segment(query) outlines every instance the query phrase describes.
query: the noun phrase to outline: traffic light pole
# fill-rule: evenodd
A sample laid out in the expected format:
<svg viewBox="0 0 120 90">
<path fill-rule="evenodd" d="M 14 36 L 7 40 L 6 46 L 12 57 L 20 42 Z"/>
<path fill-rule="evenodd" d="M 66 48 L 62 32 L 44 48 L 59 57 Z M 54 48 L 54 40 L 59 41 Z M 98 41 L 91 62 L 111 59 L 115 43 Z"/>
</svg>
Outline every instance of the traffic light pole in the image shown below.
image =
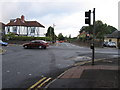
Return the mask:
<svg viewBox="0 0 120 90">
<path fill-rule="evenodd" d="M 92 50 L 92 65 L 94 65 L 94 58 L 95 54 L 94 56 L 95 52 L 95 7 L 93 10 L 93 39 L 92 43 L 90 47 Z M 90 27 L 91 23 L 91 10 L 90 10 L 86 12 L 85 13 L 85 24 L 89 24 Z"/>
<path fill-rule="evenodd" d="M 94 58 L 95 54 L 94 56 L 95 52 L 95 7 L 93 10 L 93 43 L 92 56 L 92 65 L 94 65 Z"/>
</svg>

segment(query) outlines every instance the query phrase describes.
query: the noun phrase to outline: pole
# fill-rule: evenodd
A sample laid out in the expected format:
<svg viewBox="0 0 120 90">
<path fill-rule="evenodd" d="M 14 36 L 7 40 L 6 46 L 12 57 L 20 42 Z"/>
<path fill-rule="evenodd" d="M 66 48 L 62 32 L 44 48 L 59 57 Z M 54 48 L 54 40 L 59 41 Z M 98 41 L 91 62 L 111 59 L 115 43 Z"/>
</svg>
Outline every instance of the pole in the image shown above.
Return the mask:
<svg viewBox="0 0 120 90">
<path fill-rule="evenodd" d="M 92 65 L 94 65 L 94 60 L 95 48 L 95 7 L 93 10 L 93 43 L 92 56 Z"/>
<path fill-rule="evenodd" d="M 54 40 L 54 44 L 56 42 L 55 37 L 55 30 L 54 32 L 54 37 L 53 35 Z M 54 27 L 57 25 L 53 24 L 53 30 L 54 28 Z"/>
</svg>

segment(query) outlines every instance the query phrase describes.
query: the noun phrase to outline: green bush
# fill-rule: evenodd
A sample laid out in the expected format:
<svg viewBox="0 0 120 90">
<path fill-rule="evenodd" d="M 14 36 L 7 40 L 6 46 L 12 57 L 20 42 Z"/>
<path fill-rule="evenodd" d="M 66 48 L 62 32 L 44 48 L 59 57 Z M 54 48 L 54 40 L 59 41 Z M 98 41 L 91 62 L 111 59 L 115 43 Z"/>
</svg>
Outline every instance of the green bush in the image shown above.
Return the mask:
<svg viewBox="0 0 120 90">
<path fill-rule="evenodd" d="M 53 40 L 49 37 L 35 37 L 35 40 L 41 40 L 50 41 Z"/>
<path fill-rule="evenodd" d="M 21 41 L 25 41 L 38 40 L 42 40 L 51 41 L 51 38 L 47 37 L 37 37 L 25 36 L 13 36 L 8 39 L 10 40 L 16 40 Z"/>
</svg>

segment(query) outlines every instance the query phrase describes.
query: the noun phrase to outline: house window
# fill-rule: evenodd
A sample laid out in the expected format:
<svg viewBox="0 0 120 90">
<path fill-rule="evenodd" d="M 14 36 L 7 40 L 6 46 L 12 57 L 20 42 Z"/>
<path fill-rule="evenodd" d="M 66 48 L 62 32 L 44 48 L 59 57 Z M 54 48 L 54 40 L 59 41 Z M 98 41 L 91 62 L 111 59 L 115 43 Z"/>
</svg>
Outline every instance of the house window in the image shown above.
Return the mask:
<svg viewBox="0 0 120 90">
<path fill-rule="evenodd" d="M 13 26 L 13 33 L 17 33 L 17 26 Z"/>
<path fill-rule="evenodd" d="M 31 27 L 31 33 L 35 33 L 35 27 Z"/>
<path fill-rule="evenodd" d="M 8 32 L 10 32 L 10 27 L 6 27 L 8 28 Z"/>
</svg>

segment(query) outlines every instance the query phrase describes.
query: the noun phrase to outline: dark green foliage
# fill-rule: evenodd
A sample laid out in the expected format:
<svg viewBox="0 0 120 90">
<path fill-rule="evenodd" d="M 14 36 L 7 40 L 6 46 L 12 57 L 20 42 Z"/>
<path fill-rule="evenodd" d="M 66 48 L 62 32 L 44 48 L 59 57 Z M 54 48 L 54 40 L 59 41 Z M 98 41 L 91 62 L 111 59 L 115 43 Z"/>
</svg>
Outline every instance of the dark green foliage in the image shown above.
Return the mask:
<svg viewBox="0 0 120 90">
<path fill-rule="evenodd" d="M 65 37 L 61 34 L 63 33 L 59 33 L 58 36 L 58 40 L 65 40 Z"/>
<path fill-rule="evenodd" d="M 47 31 L 46 36 L 47 37 L 49 37 L 53 39 L 51 40 L 55 40 L 57 37 L 54 32 L 54 28 L 50 26 Z"/>
<path fill-rule="evenodd" d="M 103 39 L 106 34 L 110 34 L 116 30 L 118 30 L 114 27 L 106 24 L 103 24 L 103 22 L 99 20 L 95 22 L 95 38 L 102 39 Z M 82 33 L 84 31 L 87 33 L 91 34 L 92 37 L 93 33 L 93 25 L 89 26 L 83 26 L 79 32 Z"/>
<path fill-rule="evenodd" d="M 12 40 L 25 41 L 38 40 L 42 40 L 51 41 L 52 40 L 51 37 L 38 37 L 26 36 L 17 36 L 13 33 L 10 33 L 6 35 L 5 34 L 5 38 L 8 40 Z"/>
<path fill-rule="evenodd" d="M 6 37 L 7 38 L 10 40 L 16 40 L 21 41 L 25 41 L 38 40 L 42 40 L 51 41 L 51 38 L 49 37 L 37 37 L 25 36 L 16 36 L 12 34 L 7 34 Z"/>
</svg>

